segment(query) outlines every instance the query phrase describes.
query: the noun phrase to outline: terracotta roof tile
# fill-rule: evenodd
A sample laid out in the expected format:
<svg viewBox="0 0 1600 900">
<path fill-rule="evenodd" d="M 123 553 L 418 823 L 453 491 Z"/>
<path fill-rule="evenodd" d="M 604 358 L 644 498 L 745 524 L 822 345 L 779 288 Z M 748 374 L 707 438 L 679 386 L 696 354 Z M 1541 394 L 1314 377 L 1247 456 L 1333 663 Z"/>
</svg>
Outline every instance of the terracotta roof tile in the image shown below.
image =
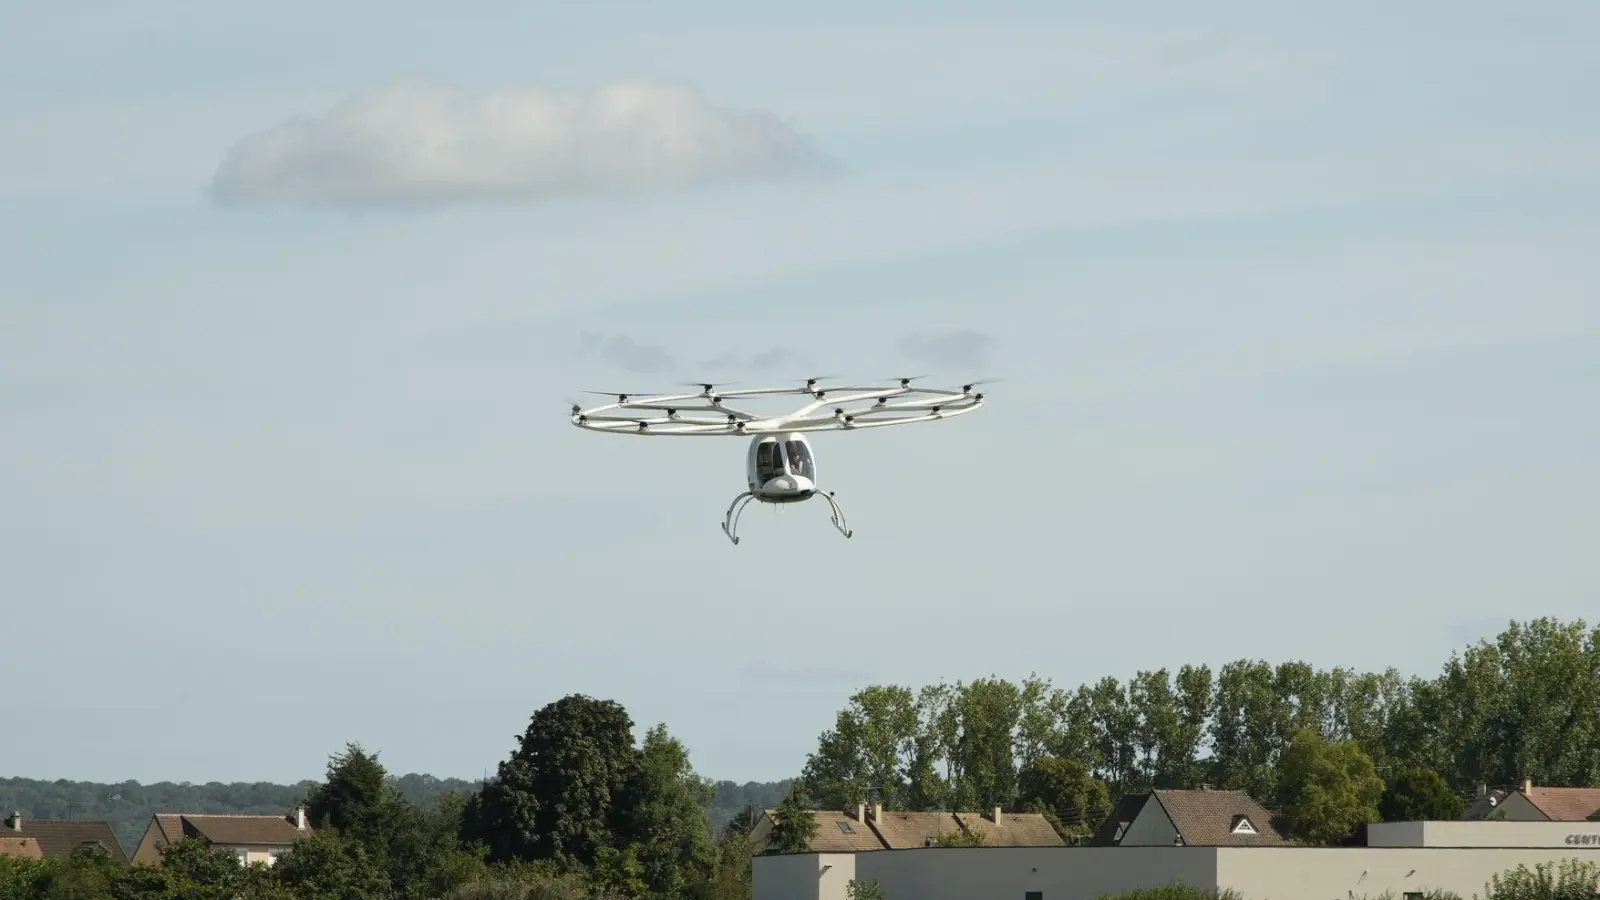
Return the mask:
<svg viewBox="0 0 1600 900">
<path fill-rule="evenodd" d="M 1289 837 L 1279 817 L 1272 814 L 1243 791 L 1219 790 L 1157 790 L 1151 794 L 1162 807 L 1186 844 L 1198 846 L 1285 846 L 1294 843 Z M 1236 829 L 1242 819 L 1248 820 L 1249 831 L 1242 833 Z"/>
<path fill-rule="evenodd" d="M 969 832 L 984 834 L 986 845 L 1020 847 L 1065 846 L 1065 842 L 1055 830 L 1046 817 L 1037 813 L 1017 813 L 1003 812 L 998 827 L 993 821 L 992 814 L 986 815 L 975 813 L 957 813 L 956 817 L 960 825 Z"/>
<path fill-rule="evenodd" d="M 7 818 L 5 830 L 0 830 L 0 836 L 10 838 L 25 837 L 34 839 L 45 858 L 66 858 L 78 847 L 97 845 L 104 848 L 114 862 L 127 864 L 127 856 L 109 824 L 103 820 L 36 819 L 23 816 L 20 831 L 11 825 L 14 820 Z"/>
<path fill-rule="evenodd" d="M 945 834 L 958 834 L 961 829 L 955 814 L 950 812 L 913 812 L 884 810 L 881 818 L 870 819 L 872 825 L 889 849 L 919 848 Z"/>
<path fill-rule="evenodd" d="M 44 859 L 43 853 L 36 839 L 29 837 L 10 837 L 0 836 L 0 857 L 7 857 L 31 859 Z"/>
<path fill-rule="evenodd" d="M 156 818 L 168 840 L 175 841 L 188 836 L 199 835 L 214 844 L 231 845 L 260 845 L 287 846 L 307 835 L 310 830 L 302 831 L 297 828 L 293 817 L 285 815 L 215 814 L 158 814 Z"/>
<path fill-rule="evenodd" d="M 1523 792 L 1527 800 L 1552 821 L 1572 822 L 1591 820 L 1600 820 L 1600 788 L 1554 787 L 1534 787 L 1529 791 Z"/>
<path fill-rule="evenodd" d="M 855 819 L 855 815 L 839 812 L 819 811 L 813 813 L 818 826 L 811 842 L 813 852 L 848 852 L 886 849 L 883 843 L 869 825 Z"/>
</svg>

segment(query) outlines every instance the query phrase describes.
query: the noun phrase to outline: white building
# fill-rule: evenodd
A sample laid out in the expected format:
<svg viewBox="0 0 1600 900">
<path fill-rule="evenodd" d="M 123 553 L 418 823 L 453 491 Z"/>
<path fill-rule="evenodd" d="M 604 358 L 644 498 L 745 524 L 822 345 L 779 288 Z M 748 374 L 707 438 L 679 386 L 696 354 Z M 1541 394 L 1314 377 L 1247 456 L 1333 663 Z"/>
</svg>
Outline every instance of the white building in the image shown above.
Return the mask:
<svg viewBox="0 0 1600 900">
<path fill-rule="evenodd" d="M 1178 791 L 1152 793 L 1120 825 L 1119 843 L 1107 846 L 1050 846 L 922 847 L 769 855 L 754 859 L 754 900 L 845 900 L 849 880 L 878 881 L 890 900 L 1089 900 L 1106 894 L 1181 882 L 1208 889 L 1234 889 L 1250 900 L 1303 900 L 1307 898 L 1376 898 L 1388 892 L 1396 900 L 1413 900 L 1432 890 L 1449 890 L 1467 899 L 1482 894 L 1491 877 L 1511 869 L 1575 857 L 1600 864 L 1600 822 L 1506 821 L 1399 822 L 1369 825 L 1366 846 L 1326 848 L 1296 845 L 1273 822 L 1274 816 L 1235 792 Z"/>
</svg>

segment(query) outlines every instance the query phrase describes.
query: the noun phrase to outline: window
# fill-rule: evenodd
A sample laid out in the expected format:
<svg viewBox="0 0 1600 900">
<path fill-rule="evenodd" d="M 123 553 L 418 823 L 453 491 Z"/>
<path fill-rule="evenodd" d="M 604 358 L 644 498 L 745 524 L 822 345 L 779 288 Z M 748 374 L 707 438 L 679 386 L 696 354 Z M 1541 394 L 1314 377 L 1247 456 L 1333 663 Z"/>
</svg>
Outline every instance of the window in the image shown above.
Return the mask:
<svg viewBox="0 0 1600 900">
<path fill-rule="evenodd" d="M 1403 900 L 1424 900 L 1425 896 L 1424 892 L 1406 892 L 1402 894 Z"/>
<path fill-rule="evenodd" d="M 814 481 L 814 469 L 812 457 L 806 444 L 798 439 L 786 442 L 785 449 L 788 459 L 790 473 Z"/>
<path fill-rule="evenodd" d="M 853 830 L 849 821 L 839 820 L 837 823 L 841 831 L 847 833 L 853 833 Z"/>
<path fill-rule="evenodd" d="M 773 441 L 760 443 L 757 448 L 756 459 L 757 479 L 762 484 L 782 474 L 782 461 L 779 456 L 777 443 Z"/>
<path fill-rule="evenodd" d="M 1241 815 L 1236 817 L 1234 825 L 1232 829 L 1232 833 L 1237 834 L 1257 834 L 1257 831 L 1247 817 Z"/>
<path fill-rule="evenodd" d="M 1043 900 L 1043 891 L 1026 891 L 1024 900 Z"/>
</svg>

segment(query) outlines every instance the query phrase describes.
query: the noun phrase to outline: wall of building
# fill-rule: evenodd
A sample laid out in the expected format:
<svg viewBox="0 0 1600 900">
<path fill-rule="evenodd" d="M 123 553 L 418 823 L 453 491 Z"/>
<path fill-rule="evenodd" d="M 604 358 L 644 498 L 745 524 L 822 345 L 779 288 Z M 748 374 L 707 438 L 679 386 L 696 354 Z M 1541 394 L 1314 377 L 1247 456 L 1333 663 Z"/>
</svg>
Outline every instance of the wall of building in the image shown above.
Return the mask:
<svg viewBox="0 0 1600 900">
<path fill-rule="evenodd" d="M 1441 821 L 1378 823 L 1367 826 L 1367 842 L 1369 847 L 1472 847 L 1577 849 L 1600 848 L 1600 822 L 1500 821 Z"/>
<path fill-rule="evenodd" d="M 755 900 L 846 900 L 846 884 L 856 876 L 858 859 L 889 851 L 873 851 L 859 854 L 781 854 L 755 857 L 752 869 L 753 893 Z"/>
<path fill-rule="evenodd" d="M 893 900 L 1027 900 L 1036 891 L 1040 900 L 1093 900 L 1106 894 L 1182 882 L 1205 888 L 1232 888 L 1249 900 L 1304 900 L 1308 898 L 1376 898 L 1388 893 L 1395 900 L 1409 893 L 1443 889 L 1470 900 L 1483 892 L 1491 877 L 1514 868 L 1577 858 L 1600 864 L 1600 847 L 1528 848 L 1458 847 L 1454 848 L 1098 847 L 1038 848 L 924 848 L 843 854 L 803 854 L 757 857 L 754 863 L 754 900 L 844 900 L 848 880 L 879 881 Z"/>
<path fill-rule="evenodd" d="M 1548 821 L 1547 817 L 1522 794 L 1514 792 L 1505 797 L 1488 816 L 1507 821 Z"/>
<path fill-rule="evenodd" d="M 857 855 L 857 878 L 879 881 L 892 900 L 1026 900 L 1030 891 L 1041 891 L 1041 900 L 1092 900 L 1105 893 L 1182 882 L 1205 888 L 1216 886 L 1216 855 L 1211 848 L 1171 847 L 935 848 L 870 852 Z M 757 893 L 756 900 L 769 900 Z"/>
<path fill-rule="evenodd" d="M 1248 900 L 1294 900 L 1317 897 L 1376 898 L 1388 891 L 1397 900 L 1407 893 L 1438 889 L 1451 891 L 1468 900 L 1481 894 L 1493 876 L 1524 863 L 1530 868 L 1541 862 L 1554 862 L 1566 857 L 1576 857 L 1600 863 L 1600 849 L 1380 848 L 1255 848 L 1216 848 L 1218 886 L 1236 890 Z"/>
<path fill-rule="evenodd" d="M 1139 813 L 1129 825 L 1118 846 L 1124 847 L 1171 847 L 1178 836 L 1176 828 L 1160 802 L 1152 795 L 1144 804 Z"/>
</svg>

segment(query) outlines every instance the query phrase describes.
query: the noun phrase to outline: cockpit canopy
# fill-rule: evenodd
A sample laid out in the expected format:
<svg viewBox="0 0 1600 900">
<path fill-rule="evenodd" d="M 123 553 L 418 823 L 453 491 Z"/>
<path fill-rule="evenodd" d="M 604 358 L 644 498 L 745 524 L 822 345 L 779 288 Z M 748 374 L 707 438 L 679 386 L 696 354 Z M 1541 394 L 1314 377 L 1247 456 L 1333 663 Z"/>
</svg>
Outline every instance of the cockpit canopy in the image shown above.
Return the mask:
<svg viewBox="0 0 1600 900">
<path fill-rule="evenodd" d="M 787 474 L 815 481 L 815 469 L 814 458 L 808 444 L 798 435 L 790 435 L 783 439 L 764 439 L 757 445 L 754 462 L 758 484 L 764 484 L 774 478 Z"/>
</svg>

